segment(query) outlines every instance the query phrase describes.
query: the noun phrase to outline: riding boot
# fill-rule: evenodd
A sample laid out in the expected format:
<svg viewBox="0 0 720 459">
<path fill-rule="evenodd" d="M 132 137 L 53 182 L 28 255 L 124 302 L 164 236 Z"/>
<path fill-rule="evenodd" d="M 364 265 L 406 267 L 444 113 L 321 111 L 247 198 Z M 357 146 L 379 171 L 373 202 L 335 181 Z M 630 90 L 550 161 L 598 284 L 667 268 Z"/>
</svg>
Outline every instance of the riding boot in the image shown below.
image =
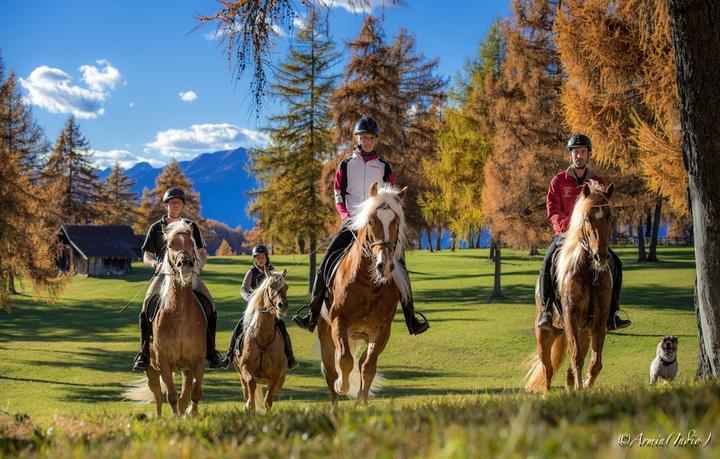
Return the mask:
<svg viewBox="0 0 720 459">
<path fill-rule="evenodd" d="M 207 316 L 208 320 L 208 324 L 206 336 L 207 356 L 210 368 L 222 368 L 224 359 L 216 349 L 215 344 L 215 339 L 217 323 L 217 311 L 213 311 Z"/>
<path fill-rule="evenodd" d="M 234 329 L 231 337 L 227 353 L 223 360 L 223 367 L 226 368 L 232 363 L 235 357 L 235 351 L 238 342 L 242 342 L 244 334 L 243 317 L 242 316 Z"/>
<path fill-rule="evenodd" d="M 284 321 L 278 319 L 276 323 L 279 330 L 284 339 L 285 344 L 284 347 L 284 351 L 287 359 L 289 371 L 293 371 L 299 367 L 299 362 L 295 359 L 290 337 L 285 324 Z"/>
<path fill-rule="evenodd" d="M 316 275 L 316 278 L 313 287 L 311 303 L 299 309 L 297 314 L 292 318 L 293 322 L 300 327 L 312 333 L 316 327 L 320 314 L 327 290 L 321 269 L 319 269 Z M 299 315 L 299 312 L 305 309 L 309 309 L 309 312 L 302 316 Z"/>
<path fill-rule="evenodd" d="M 147 318 L 147 315 L 144 311 L 140 313 L 139 320 L 141 335 L 141 350 L 135 357 L 133 365 L 133 371 L 143 371 L 147 370 L 149 362 L 149 351 L 151 340 L 151 333 L 152 331 L 151 326 Z"/>
<path fill-rule="evenodd" d="M 418 335 L 426 331 L 429 327 L 429 323 L 422 313 L 418 313 L 423 317 L 423 321 L 418 320 L 415 314 L 414 304 L 412 297 L 407 300 L 401 300 L 401 305 L 406 325 L 410 335 Z"/>
<path fill-rule="evenodd" d="M 621 329 L 629 326 L 633 323 L 630 320 L 623 319 L 619 317 L 620 305 L 620 293 L 622 285 L 622 264 L 619 258 L 615 252 L 611 251 L 611 257 L 612 263 L 611 268 L 611 272 L 613 279 L 613 284 L 610 311 L 608 318 L 607 329 L 608 331 Z"/>
<path fill-rule="evenodd" d="M 554 294 L 549 294 L 546 298 L 542 298 L 543 309 L 540 314 L 537 323 L 537 327 L 546 330 L 552 330 L 553 327 L 552 322 L 552 306 L 554 302 Z"/>
<path fill-rule="evenodd" d="M 540 272 L 540 279 L 538 293 L 540 297 L 543 308 L 537 320 L 536 326 L 541 329 L 548 330 L 553 330 L 552 319 L 552 308 L 555 301 L 555 288 L 553 276 L 552 274 L 554 270 L 553 265 L 554 255 L 562 238 L 556 236 L 546 251 Z"/>
</svg>

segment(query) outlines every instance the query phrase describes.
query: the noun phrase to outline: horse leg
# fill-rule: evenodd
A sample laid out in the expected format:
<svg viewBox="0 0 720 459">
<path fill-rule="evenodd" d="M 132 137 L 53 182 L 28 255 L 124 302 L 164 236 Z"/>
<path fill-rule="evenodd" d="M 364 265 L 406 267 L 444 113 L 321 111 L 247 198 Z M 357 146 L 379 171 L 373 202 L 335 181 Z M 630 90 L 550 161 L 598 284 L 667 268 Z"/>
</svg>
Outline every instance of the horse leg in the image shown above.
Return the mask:
<svg viewBox="0 0 720 459">
<path fill-rule="evenodd" d="M 540 360 L 544 369 L 545 383 L 544 381 L 545 391 L 550 391 L 552 379 L 554 375 L 551 356 L 552 346 L 557 337 L 552 330 L 545 330 L 537 327 L 535 328 L 536 336 L 536 342 L 538 357 Z"/>
<path fill-rule="evenodd" d="M 146 371 L 146 375 L 148 380 L 148 387 L 152 392 L 154 396 L 156 405 L 157 416 L 159 419 L 162 415 L 162 411 L 163 397 L 162 390 L 160 382 L 160 376 L 158 372 L 150 365 Z"/>
<path fill-rule="evenodd" d="M 182 370 L 182 385 L 180 395 L 178 401 L 178 412 L 183 415 L 186 414 L 187 409 L 189 402 L 193 379 L 191 372 L 188 370 Z"/>
<path fill-rule="evenodd" d="M 201 399 L 202 395 L 202 385 L 204 374 L 204 360 L 197 364 L 192 374 L 192 387 L 190 413 L 193 417 L 199 415 L 199 403 Z"/>
<path fill-rule="evenodd" d="M 251 411 L 251 412 L 255 410 L 257 381 L 256 383 L 255 378 L 251 378 L 247 381 L 247 385 L 248 397 L 244 409 L 246 411 Z"/>
<path fill-rule="evenodd" d="M 346 395 L 349 389 L 349 376 L 354 365 L 354 361 L 347 335 L 347 329 L 346 324 L 338 318 L 333 321 L 332 330 L 332 335 L 335 346 L 335 365 L 339 375 L 334 384 L 335 392 L 340 395 Z"/>
<path fill-rule="evenodd" d="M 606 323 L 602 323 L 601 326 L 593 327 L 592 334 L 592 348 L 591 361 L 589 366 L 588 375 L 585 388 L 591 388 L 593 385 L 602 368 L 602 353 L 604 342 L 607 332 L 606 327 Z"/>
<path fill-rule="evenodd" d="M 365 354 L 366 357 L 363 361 L 360 367 L 361 377 L 361 387 L 358 396 L 359 403 L 367 406 L 369 394 L 373 380 L 376 374 L 378 357 L 385 347 L 388 341 L 390 334 L 390 330 L 386 329 L 381 331 L 373 342 L 369 342 Z"/>
<path fill-rule="evenodd" d="M 281 389 L 285 379 L 285 374 L 281 374 L 276 380 L 269 382 L 266 394 L 264 398 L 264 404 L 266 412 L 270 411 L 273 404 L 274 395 Z"/>
<path fill-rule="evenodd" d="M 317 327 L 318 333 L 318 338 L 320 342 L 322 365 L 326 383 L 330 391 L 331 404 L 333 411 L 337 405 L 337 394 L 334 388 L 334 383 L 338 376 L 335 367 L 335 346 L 331 335 L 331 331 L 329 325 L 324 320 L 320 320 Z"/>
<path fill-rule="evenodd" d="M 581 330 L 579 333 L 579 357 L 584 366 L 584 363 L 589 349 L 590 343 L 590 332 L 587 330 Z M 586 388 L 587 381 L 583 381 L 583 385 L 578 388 Z"/>
<path fill-rule="evenodd" d="M 178 415 L 178 409 L 177 404 L 178 398 L 176 390 L 174 385 L 173 374 L 169 367 L 165 366 L 165 367 L 160 369 L 160 374 L 162 379 L 166 386 L 167 392 L 167 400 L 172 410 L 173 414 Z"/>
<path fill-rule="evenodd" d="M 582 371 L 583 361 L 579 347 L 579 339 L 578 327 L 571 318 L 567 318 L 565 325 L 565 330 L 566 338 L 571 359 L 570 360 L 570 368 L 572 372 L 572 385 L 568 388 L 573 388 L 578 389 L 582 387 Z"/>
</svg>

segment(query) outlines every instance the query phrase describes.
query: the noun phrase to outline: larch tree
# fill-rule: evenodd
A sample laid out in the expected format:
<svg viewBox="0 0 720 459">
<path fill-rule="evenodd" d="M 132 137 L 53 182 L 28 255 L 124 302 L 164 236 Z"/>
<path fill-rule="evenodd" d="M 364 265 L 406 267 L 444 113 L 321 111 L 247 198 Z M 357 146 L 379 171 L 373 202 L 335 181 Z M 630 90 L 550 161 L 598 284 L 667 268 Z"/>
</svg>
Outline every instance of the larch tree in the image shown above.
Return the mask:
<svg viewBox="0 0 720 459">
<path fill-rule="evenodd" d="M 215 251 L 215 256 L 231 256 L 235 255 L 235 252 L 230 245 L 226 239 L 222 239 L 222 243 L 221 241 L 219 248 Z"/>
<path fill-rule="evenodd" d="M 720 378 L 720 290 L 717 283 L 720 278 L 720 187 L 717 179 L 720 175 L 720 131 L 717 125 L 717 110 L 720 105 L 720 77 L 717 71 L 717 64 L 720 60 L 720 4 L 713 0 L 666 0 L 671 21 L 671 34 L 676 63 L 684 164 L 688 172 L 688 183 L 693 223 L 696 266 L 695 304 L 699 339 L 699 361 L 696 375 L 698 379 Z"/>
<path fill-rule="evenodd" d="M 318 186 L 324 163 L 332 157 L 334 150 L 332 139 L 332 119 L 329 107 L 329 98 L 336 85 L 337 75 L 332 72 L 339 56 L 326 30 L 313 9 L 307 20 L 296 29 L 296 35 L 287 57 L 276 71 L 276 80 L 272 85 L 271 93 L 284 108 L 282 113 L 270 117 L 270 125 L 267 130 L 270 137 L 269 147 L 252 152 L 251 156 L 252 164 L 251 169 L 256 175 L 261 187 L 254 193 L 255 198 L 250 207 L 250 212 L 256 215 L 261 226 L 268 239 L 284 241 L 286 245 L 295 240 L 301 248 L 305 240 L 309 241 L 310 262 L 309 280 L 315 277 L 317 241 L 326 235 L 325 224 L 333 218 L 332 208 L 321 199 L 321 190 Z"/>
<path fill-rule="evenodd" d="M 147 198 L 148 208 L 144 211 L 145 215 L 142 219 L 151 223 L 162 217 L 166 212 L 162 199 L 166 191 L 173 187 L 179 187 L 185 192 L 185 203 L 183 215 L 199 224 L 201 223 L 201 210 L 200 197 L 199 193 L 195 190 L 192 182 L 182 170 L 177 160 L 173 160 L 165 166 L 157 178 L 155 184 L 155 188 L 149 192 Z M 141 201 L 141 209 L 143 204 Z"/>
<path fill-rule="evenodd" d="M 51 299 L 58 295 L 66 278 L 59 277 L 56 264 L 57 228 L 52 223 L 56 208 L 53 202 L 45 199 L 38 181 L 39 160 L 49 147 L 42 131 L 33 119 L 31 110 L 23 101 L 12 72 L 6 79 L 3 64 L 0 58 L 0 177 L 0 249 L 3 255 L 0 264 L 0 308 L 10 310 L 11 296 L 15 291 L 15 277 L 30 282 L 36 295 L 44 293 Z"/>
<path fill-rule="evenodd" d="M 98 206 L 99 214 L 96 222 L 102 224 L 112 224 L 116 225 L 123 224 L 134 226 L 138 216 L 137 212 L 138 198 L 136 194 L 130 190 L 134 183 L 123 171 L 118 162 L 112 166 L 110 174 L 102 184 Z"/>
<path fill-rule="evenodd" d="M 48 159 L 44 174 L 45 187 L 47 199 L 55 203 L 56 210 L 62 215 L 62 220 L 56 223 L 86 224 L 94 221 L 98 215 L 97 206 L 99 198 L 100 186 L 96 169 L 91 165 L 90 160 L 92 155 L 88 141 L 82 134 L 74 116 L 70 116 L 56 141 L 54 149 Z"/>
</svg>

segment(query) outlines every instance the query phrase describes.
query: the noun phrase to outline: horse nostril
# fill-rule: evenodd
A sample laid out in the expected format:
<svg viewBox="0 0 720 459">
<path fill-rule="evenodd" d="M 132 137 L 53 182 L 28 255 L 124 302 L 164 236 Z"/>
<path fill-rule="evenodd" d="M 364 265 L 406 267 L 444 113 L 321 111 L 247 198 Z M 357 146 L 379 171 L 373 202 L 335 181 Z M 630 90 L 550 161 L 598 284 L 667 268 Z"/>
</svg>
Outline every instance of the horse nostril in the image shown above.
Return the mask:
<svg viewBox="0 0 720 459">
<path fill-rule="evenodd" d="M 392 272 L 394 270 L 395 266 L 394 262 L 393 264 L 392 262 L 389 267 L 390 271 Z"/>
<path fill-rule="evenodd" d="M 593 259 L 597 262 L 599 263 L 600 262 L 600 258 L 601 258 L 599 254 L 597 253 L 596 253 L 593 255 Z"/>
<path fill-rule="evenodd" d="M 382 263 L 378 263 L 377 268 L 377 269 L 381 274 L 384 270 L 384 264 Z"/>
</svg>

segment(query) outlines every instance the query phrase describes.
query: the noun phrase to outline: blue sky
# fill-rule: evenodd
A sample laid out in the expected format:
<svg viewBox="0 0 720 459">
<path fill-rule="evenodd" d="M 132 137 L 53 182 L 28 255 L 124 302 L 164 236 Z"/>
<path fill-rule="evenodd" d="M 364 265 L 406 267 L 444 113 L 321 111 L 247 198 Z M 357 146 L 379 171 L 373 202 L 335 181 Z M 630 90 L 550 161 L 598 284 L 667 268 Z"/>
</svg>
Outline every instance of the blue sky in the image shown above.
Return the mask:
<svg viewBox="0 0 720 459">
<path fill-rule="evenodd" d="M 32 104 L 35 117 L 53 143 L 70 113 L 74 113 L 95 154 L 97 164 L 104 167 L 117 160 L 126 168 L 143 159 L 157 166 L 172 159 L 189 159 L 203 152 L 262 144 L 265 138 L 261 130 L 268 115 L 283 108 L 270 101 L 257 118 L 253 108 L 248 75 L 238 81 L 230 71 L 223 49 L 213 37 L 214 27 L 207 25 L 194 31 L 196 14 L 212 14 L 220 4 L 216 0 L 128 1 L 119 2 L 80 0 L 3 0 L 0 6 L 0 47 L 6 71 L 14 71 L 21 80 L 22 93 Z M 474 56 L 480 41 L 494 17 L 508 15 L 508 0 L 488 1 L 453 1 L 405 0 L 406 5 L 384 8 L 384 22 L 387 41 L 391 40 L 401 26 L 416 35 L 418 49 L 428 58 L 439 57 L 439 74 L 452 79 L 468 57 Z M 338 0 L 330 15 L 330 30 L 340 49 L 344 49 L 344 41 L 358 34 L 366 11 L 351 12 Z M 288 40 L 278 35 L 274 59 L 283 58 Z M 342 62 L 336 72 L 342 73 Z M 374 13 L 383 13 L 377 6 Z"/>
</svg>

